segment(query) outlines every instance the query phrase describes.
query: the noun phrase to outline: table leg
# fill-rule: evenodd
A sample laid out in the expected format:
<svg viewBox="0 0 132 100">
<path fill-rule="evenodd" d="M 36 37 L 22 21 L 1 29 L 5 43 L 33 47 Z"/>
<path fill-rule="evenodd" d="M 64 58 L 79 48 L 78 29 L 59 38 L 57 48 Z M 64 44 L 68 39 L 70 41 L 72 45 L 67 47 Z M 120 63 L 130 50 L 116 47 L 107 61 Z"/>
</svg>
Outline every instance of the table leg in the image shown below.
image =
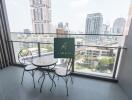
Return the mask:
<svg viewBox="0 0 132 100">
<path fill-rule="evenodd" d="M 56 84 L 54 80 L 54 74 L 52 79 L 52 77 L 48 71 L 48 75 L 50 79 L 51 79 L 55 86 L 56 88 Z"/>
<path fill-rule="evenodd" d="M 42 88 L 45 78 L 45 73 L 43 72 L 44 73 L 43 76 L 43 80 L 40 88 L 40 92 L 42 92 Z"/>
<path fill-rule="evenodd" d="M 39 78 L 38 80 L 38 84 L 40 80 L 44 75 L 44 70 L 42 74 Z"/>
<path fill-rule="evenodd" d="M 52 85 L 50 89 L 51 93 L 52 92 L 53 84 L 53 82 L 56 88 L 56 85 L 54 81 L 55 74 L 54 73 L 52 81 Z"/>
</svg>

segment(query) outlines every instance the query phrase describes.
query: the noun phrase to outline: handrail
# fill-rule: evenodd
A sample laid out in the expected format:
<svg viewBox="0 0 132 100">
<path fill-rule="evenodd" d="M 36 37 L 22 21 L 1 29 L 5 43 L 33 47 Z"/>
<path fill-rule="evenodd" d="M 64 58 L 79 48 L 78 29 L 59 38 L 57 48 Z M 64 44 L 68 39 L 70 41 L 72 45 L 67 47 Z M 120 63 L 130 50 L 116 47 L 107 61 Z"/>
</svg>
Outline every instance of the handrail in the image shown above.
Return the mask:
<svg viewBox="0 0 132 100">
<path fill-rule="evenodd" d="M 96 45 L 98 46 L 86 45 L 74 45 L 77 46 L 84 46 L 93 47 L 97 47 L 101 48 L 99 47 L 104 48 L 116 48 L 127 49 L 126 47 L 120 47 L 122 46 L 115 47 L 110 46 L 112 47 L 108 46 L 110 47 L 107 46 L 100 46 Z"/>
<path fill-rule="evenodd" d="M 75 35 L 91 35 L 96 36 L 94 35 L 101 36 L 125 36 L 122 34 L 117 34 L 119 35 L 113 34 L 74 34 L 76 33 L 72 34 L 74 33 L 70 34 L 72 33 L 68 34 L 64 34 L 50 33 L 35 33 L 29 32 L 31 33 L 18 32 L 9 32 L 12 33 L 23 34 L 32 35 L 30 34 L 43 35 L 47 35 L 45 34 L 50 35 L 57 35 L 61 36 L 61 35 L 63 36 L 68 35 L 68 36 L 72 35 L 70 36 Z"/>
<path fill-rule="evenodd" d="M 15 42 L 28 43 L 35 43 L 48 44 L 54 44 L 52 43 L 48 43 L 40 42 L 28 41 L 14 41 L 11 40 L 7 42 Z"/>
<path fill-rule="evenodd" d="M 95 45 L 96 46 L 92 45 L 73 45 L 75 46 L 79 46 L 92 47 L 105 48 L 117 48 L 118 49 L 119 48 L 124 49 L 128 49 L 125 47 L 120 47 L 122 46 L 115 47 L 110 46 L 112 47 L 108 46 L 110 47 L 107 46 L 103 46 Z M 34 43 L 39 44 L 37 43 L 44 44 L 53 44 L 55 43 L 50 43 L 40 42 L 36 42 L 32 41 L 34 42 L 26 41 L 7 41 L 10 42 L 14 42 L 27 43 Z"/>
</svg>

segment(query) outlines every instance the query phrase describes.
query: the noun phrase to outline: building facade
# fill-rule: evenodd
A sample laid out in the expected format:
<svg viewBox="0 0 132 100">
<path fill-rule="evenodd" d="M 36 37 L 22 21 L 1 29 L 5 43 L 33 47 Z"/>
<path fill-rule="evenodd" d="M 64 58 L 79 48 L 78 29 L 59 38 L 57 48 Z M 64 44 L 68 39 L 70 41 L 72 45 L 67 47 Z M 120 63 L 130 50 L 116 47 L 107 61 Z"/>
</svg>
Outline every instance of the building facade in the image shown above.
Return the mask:
<svg viewBox="0 0 132 100">
<path fill-rule="evenodd" d="M 126 20 L 123 18 L 117 18 L 114 23 L 113 26 L 113 33 L 118 33 L 116 34 L 122 33 L 123 34 L 125 26 Z"/>
<path fill-rule="evenodd" d="M 56 31 L 57 37 L 67 37 L 67 36 L 69 33 L 70 32 L 69 27 L 69 23 L 65 23 L 65 25 L 63 25 L 63 22 L 59 22 L 61 23 L 58 23 L 58 28 L 57 26 Z"/>
<path fill-rule="evenodd" d="M 85 33 L 88 34 L 101 34 L 102 30 L 103 21 L 103 17 L 101 13 L 95 13 L 91 14 L 88 14 L 86 20 Z M 88 35 L 87 38 L 88 36 L 88 40 L 94 41 L 98 39 L 100 39 L 96 36 L 92 36 Z"/>
<path fill-rule="evenodd" d="M 24 29 L 24 33 L 27 34 L 31 33 L 30 29 Z"/>
<path fill-rule="evenodd" d="M 51 0 L 30 0 L 31 4 L 31 10 L 32 22 L 33 32 L 36 33 L 50 33 L 51 31 Z"/>
<path fill-rule="evenodd" d="M 110 26 L 106 24 L 103 24 L 102 29 L 102 34 L 109 34 L 110 30 Z"/>
</svg>

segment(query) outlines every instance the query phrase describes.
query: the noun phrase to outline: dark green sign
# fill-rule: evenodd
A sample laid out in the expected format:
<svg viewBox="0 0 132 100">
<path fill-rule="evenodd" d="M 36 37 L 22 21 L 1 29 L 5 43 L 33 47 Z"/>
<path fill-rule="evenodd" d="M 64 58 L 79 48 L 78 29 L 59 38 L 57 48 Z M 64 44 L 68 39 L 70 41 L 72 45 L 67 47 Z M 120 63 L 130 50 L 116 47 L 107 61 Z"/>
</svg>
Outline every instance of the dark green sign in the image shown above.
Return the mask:
<svg viewBox="0 0 132 100">
<path fill-rule="evenodd" d="M 74 47 L 75 42 L 74 38 L 54 38 L 54 57 L 57 58 L 74 58 L 75 50 L 75 45 Z"/>
</svg>

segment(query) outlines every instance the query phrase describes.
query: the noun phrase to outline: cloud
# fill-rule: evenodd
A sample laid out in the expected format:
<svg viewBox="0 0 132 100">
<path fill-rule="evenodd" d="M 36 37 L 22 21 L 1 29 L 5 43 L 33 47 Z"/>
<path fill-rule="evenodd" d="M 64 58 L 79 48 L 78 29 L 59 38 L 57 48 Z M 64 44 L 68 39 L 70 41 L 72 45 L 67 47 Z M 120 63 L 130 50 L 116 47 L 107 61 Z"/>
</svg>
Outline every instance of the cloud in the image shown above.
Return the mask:
<svg viewBox="0 0 132 100">
<path fill-rule="evenodd" d="M 78 8 L 85 7 L 88 3 L 90 0 L 74 0 L 70 2 L 70 7 L 74 8 Z"/>
</svg>

